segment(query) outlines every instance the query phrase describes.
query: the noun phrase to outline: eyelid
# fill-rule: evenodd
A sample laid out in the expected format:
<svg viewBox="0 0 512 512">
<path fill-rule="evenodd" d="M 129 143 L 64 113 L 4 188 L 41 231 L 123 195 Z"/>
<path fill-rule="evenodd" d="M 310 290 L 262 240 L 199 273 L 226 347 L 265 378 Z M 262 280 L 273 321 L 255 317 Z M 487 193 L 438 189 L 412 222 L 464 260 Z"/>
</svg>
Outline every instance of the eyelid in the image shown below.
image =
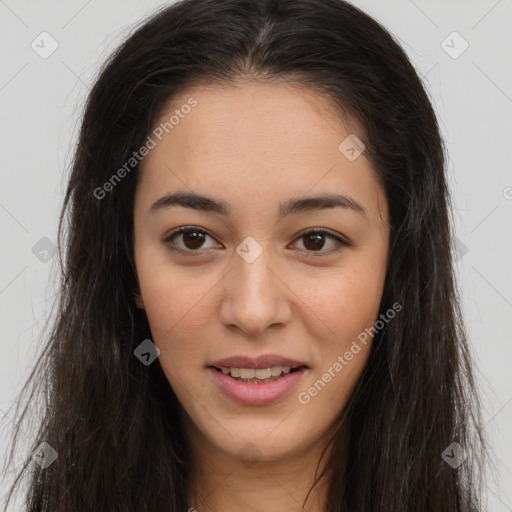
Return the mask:
<svg viewBox="0 0 512 512">
<path fill-rule="evenodd" d="M 334 232 L 326 228 L 319 228 L 313 227 L 315 228 L 308 228 L 299 233 L 294 240 L 295 240 L 306 235 L 315 234 L 320 234 L 337 239 L 342 243 L 348 246 L 353 244 L 346 237 L 336 232 Z"/>
<path fill-rule="evenodd" d="M 329 256 L 338 253 L 344 249 L 353 245 L 347 238 L 337 233 L 335 233 L 325 228 L 309 228 L 299 233 L 294 239 L 294 242 L 308 235 L 319 234 L 323 235 L 327 238 L 335 240 L 339 245 L 339 247 L 329 250 L 310 251 L 306 250 L 300 250 L 301 253 L 307 257 L 312 258 L 320 258 Z"/>
<path fill-rule="evenodd" d="M 162 241 L 163 245 L 169 245 L 172 239 L 176 237 L 185 232 L 192 231 L 196 231 L 201 233 L 215 240 L 215 238 L 211 235 L 204 229 L 193 225 L 183 226 L 174 230 L 170 233 L 166 235 Z M 187 250 L 176 248 L 171 247 L 171 251 L 183 254 L 202 254 L 206 251 L 203 249 L 193 250 L 187 249 Z"/>
<path fill-rule="evenodd" d="M 343 248 L 352 246 L 353 244 L 343 236 L 337 233 L 335 233 L 325 228 L 320 228 L 308 228 L 302 231 L 294 238 L 293 242 L 294 242 L 308 235 L 319 234 L 323 235 L 327 238 L 337 241 L 340 245 L 337 249 L 313 251 L 303 250 L 298 251 L 309 257 L 324 257 L 341 251 Z M 168 234 L 167 234 L 162 241 L 163 244 L 168 246 L 172 239 L 185 232 L 192 231 L 196 231 L 205 235 L 215 240 L 215 238 L 204 229 L 193 225 L 179 227 Z M 195 250 L 170 247 L 171 250 L 176 253 L 192 255 L 203 255 L 210 250 L 199 249 Z"/>
</svg>

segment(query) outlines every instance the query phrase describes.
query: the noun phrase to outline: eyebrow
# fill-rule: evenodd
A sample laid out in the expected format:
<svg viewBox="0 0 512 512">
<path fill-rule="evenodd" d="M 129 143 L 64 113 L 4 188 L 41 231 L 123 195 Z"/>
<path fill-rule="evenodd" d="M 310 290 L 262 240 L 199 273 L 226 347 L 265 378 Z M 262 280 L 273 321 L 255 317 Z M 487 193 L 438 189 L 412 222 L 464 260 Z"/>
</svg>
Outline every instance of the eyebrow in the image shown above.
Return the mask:
<svg viewBox="0 0 512 512">
<path fill-rule="evenodd" d="M 362 205 L 346 195 L 327 193 L 320 195 L 300 198 L 296 198 L 288 200 L 284 203 L 280 203 L 279 212 L 280 219 L 291 214 L 335 208 L 340 208 L 353 211 L 362 215 L 367 216 L 367 211 Z M 230 216 L 232 209 L 229 204 L 221 200 L 189 192 L 180 192 L 176 192 L 167 194 L 154 202 L 149 209 L 150 213 L 155 213 L 172 207 L 179 206 L 205 212 L 211 212 L 225 216 Z"/>
</svg>

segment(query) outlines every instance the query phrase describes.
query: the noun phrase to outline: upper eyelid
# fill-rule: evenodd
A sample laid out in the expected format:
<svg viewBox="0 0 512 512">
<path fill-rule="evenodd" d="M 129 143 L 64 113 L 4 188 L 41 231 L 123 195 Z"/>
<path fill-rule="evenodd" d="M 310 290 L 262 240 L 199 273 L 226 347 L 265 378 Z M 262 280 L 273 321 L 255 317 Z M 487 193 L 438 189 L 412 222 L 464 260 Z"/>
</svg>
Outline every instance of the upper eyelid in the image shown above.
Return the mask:
<svg viewBox="0 0 512 512">
<path fill-rule="evenodd" d="M 309 234 L 320 233 L 324 234 L 328 238 L 334 239 L 340 243 L 348 246 L 353 245 L 344 236 L 333 232 L 325 228 L 314 227 L 312 228 L 307 228 L 298 233 L 294 239 L 295 241 Z M 213 235 L 203 228 L 197 227 L 192 225 L 190 226 L 184 226 L 177 228 L 163 238 L 164 243 L 168 243 L 173 237 L 180 235 L 189 230 L 194 230 L 203 233 L 219 243 Z M 195 250 L 188 250 L 176 249 L 185 252 L 201 252 L 201 249 Z M 318 253 L 324 252 L 326 251 L 318 251 Z M 314 251 L 306 251 L 309 252 L 316 252 Z"/>
<path fill-rule="evenodd" d="M 197 231 L 205 234 L 211 238 L 215 240 L 217 239 L 206 230 L 205 229 L 194 226 L 183 226 L 179 228 L 177 228 L 165 236 L 163 240 L 165 242 L 169 241 L 174 237 L 184 233 L 184 232 L 189 231 L 195 230 Z"/>
</svg>

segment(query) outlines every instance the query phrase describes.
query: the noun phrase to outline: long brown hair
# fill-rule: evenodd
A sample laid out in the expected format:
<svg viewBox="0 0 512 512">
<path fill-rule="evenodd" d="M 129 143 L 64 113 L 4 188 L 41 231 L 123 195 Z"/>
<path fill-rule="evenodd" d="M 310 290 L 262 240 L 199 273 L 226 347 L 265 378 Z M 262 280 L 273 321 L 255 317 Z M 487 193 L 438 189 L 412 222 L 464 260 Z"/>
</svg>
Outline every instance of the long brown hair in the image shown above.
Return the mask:
<svg viewBox="0 0 512 512">
<path fill-rule="evenodd" d="M 451 247 L 452 233 L 449 196 L 446 182 L 444 149 L 434 111 L 419 77 L 400 46 L 379 23 L 344 0 L 184 0 L 164 8 L 140 24 L 102 68 L 88 96 L 59 224 L 59 246 L 62 274 L 56 318 L 41 356 L 22 393 L 38 394 L 44 409 L 33 444 L 8 498 L 24 475 L 29 478 L 27 503 L 28 511 L 185 511 L 189 456 L 179 418 L 179 404 L 158 362 L 145 366 L 134 355 L 134 349 L 151 334 L 145 313 L 133 303 L 137 282 L 133 258 L 133 203 L 138 165 L 132 166 L 112 188 L 103 187 L 144 143 L 168 99 L 198 82 L 224 82 L 242 77 L 264 81 L 279 78 L 317 90 L 330 97 L 344 114 L 357 121 L 369 157 L 385 188 L 390 209 L 391 239 L 388 271 L 381 303 L 381 313 L 398 301 L 404 310 L 375 336 L 367 364 L 345 409 L 340 414 L 329 463 L 333 475 L 328 494 L 328 511 L 465 512 L 481 510 L 482 466 L 486 450 L 471 361 L 454 281 Z M 32 451 L 45 442 L 57 452 L 58 459 L 46 468 L 32 460 Z M 29 404 L 22 410 L 20 398 L 15 410 L 17 432 L 21 431 Z M 463 462 L 451 465 L 443 455 L 449 446 Z M 343 442 L 341 431 L 348 431 L 349 442 Z"/>
</svg>

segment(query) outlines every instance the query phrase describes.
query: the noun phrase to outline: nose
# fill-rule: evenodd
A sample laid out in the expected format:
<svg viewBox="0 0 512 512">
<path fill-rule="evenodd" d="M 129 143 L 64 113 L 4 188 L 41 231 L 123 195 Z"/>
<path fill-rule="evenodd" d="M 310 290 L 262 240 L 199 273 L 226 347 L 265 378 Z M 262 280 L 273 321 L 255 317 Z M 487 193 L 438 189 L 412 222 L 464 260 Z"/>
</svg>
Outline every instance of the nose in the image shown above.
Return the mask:
<svg viewBox="0 0 512 512">
<path fill-rule="evenodd" d="M 233 267 L 224 277 L 223 296 L 220 311 L 220 321 L 226 327 L 231 329 L 238 328 L 247 335 L 253 337 L 261 335 L 271 326 L 282 327 L 288 323 L 291 316 L 290 289 L 286 284 L 284 276 L 275 261 L 270 258 L 270 250 L 264 250 L 256 260 L 249 262 L 245 260 L 237 254 L 233 255 Z"/>
</svg>

